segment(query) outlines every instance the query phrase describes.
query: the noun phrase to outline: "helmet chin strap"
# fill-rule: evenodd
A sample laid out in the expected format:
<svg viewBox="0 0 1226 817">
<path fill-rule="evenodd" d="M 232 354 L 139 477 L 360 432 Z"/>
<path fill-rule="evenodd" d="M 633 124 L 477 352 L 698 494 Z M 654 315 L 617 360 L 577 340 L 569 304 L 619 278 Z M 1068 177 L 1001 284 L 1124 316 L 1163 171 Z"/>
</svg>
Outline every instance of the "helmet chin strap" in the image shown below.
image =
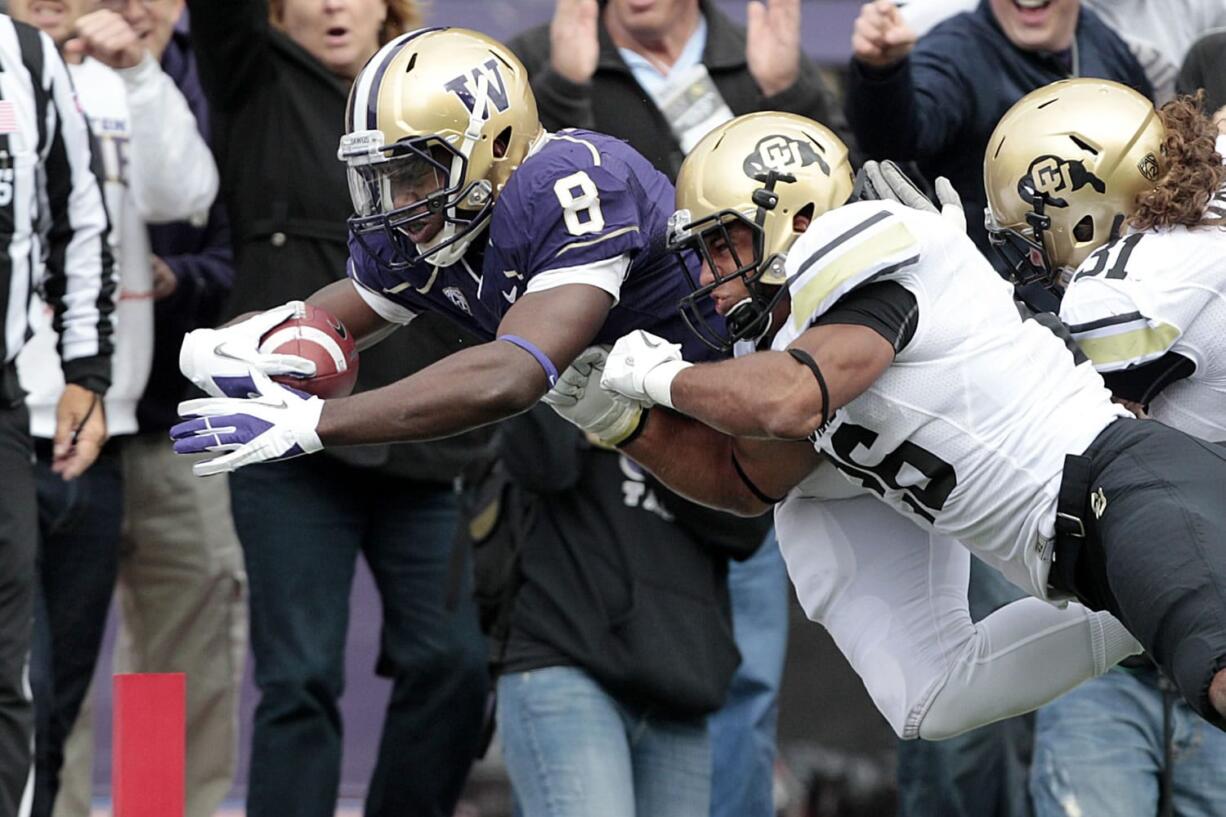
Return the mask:
<svg viewBox="0 0 1226 817">
<path fill-rule="evenodd" d="M 453 157 L 449 174 L 451 179 L 462 179 L 463 172 L 469 161 L 473 149 L 481 140 L 481 131 L 488 100 L 489 78 L 484 72 L 478 72 L 473 108 L 457 155 Z M 461 259 L 474 239 L 479 235 L 489 219 L 484 219 L 481 225 L 474 225 L 469 235 L 439 251 L 429 259 L 432 264 L 442 267 L 451 266 Z M 423 254 L 438 245 L 454 238 L 458 230 L 456 222 L 456 206 L 447 209 L 448 221 L 434 238 L 427 243 L 415 245 L 419 253 Z M 482 198 L 477 204 L 484 204 L 487 197 L 492 194 L 487 185 L 477 184 L 466 194 L 465 198 Z"/>
<path fill-rule="evenodd" d="M 743 332 L 749 332 L 757 321 L 761 323 L 761 330 L 755 333 L 750 337 L 741 337 L 742 340 L 748 340 L 756 344 L 769 332 L 773 322 L 771 312 L 764 312 L 752 297 L 746 297 L 733 306 L 725 317 L 725 321 L 734 337 Z"/>
</svg>

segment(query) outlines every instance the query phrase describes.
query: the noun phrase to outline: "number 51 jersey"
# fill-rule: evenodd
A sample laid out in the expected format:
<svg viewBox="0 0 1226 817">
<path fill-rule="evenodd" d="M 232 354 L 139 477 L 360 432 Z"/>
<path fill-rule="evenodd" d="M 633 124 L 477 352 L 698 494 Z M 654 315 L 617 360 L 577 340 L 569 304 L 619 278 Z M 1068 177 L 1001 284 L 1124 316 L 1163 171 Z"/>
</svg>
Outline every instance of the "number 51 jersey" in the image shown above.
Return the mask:
<svg viewBox="0 0 1226 817">
<path fill-rule="evenodd" d="M 858 299 L 862 309 L 876 309 L 866 286 L 891 281 L 907 293 L 909 335 L 898 339 L 894 361 L 867 390 L 834 413 L 829 423 L 815 434 L 815 445 L 851 480 L 917 522 L 960 541 L 1020 587 L 1040 598 L 1047 598 L 1055 506 L 1066 453 L 1082 453 L 1106 425 L 1127 412 L 1112 403 L 1101 378 L 1088 363 L 1078 365 L 1062 341 L 1036 321 L 1021 319 L 1010 290 L 968 239 L 938 215 L 912 210 L 891 201 L 853 202 L 819 217 L 795 243 L 787 260 L 792 312 L 772 344 L 781 351 L 838 304 L 842 310 Z M 835 311 L 827 322 L 842 322 Z"/>
</svg>

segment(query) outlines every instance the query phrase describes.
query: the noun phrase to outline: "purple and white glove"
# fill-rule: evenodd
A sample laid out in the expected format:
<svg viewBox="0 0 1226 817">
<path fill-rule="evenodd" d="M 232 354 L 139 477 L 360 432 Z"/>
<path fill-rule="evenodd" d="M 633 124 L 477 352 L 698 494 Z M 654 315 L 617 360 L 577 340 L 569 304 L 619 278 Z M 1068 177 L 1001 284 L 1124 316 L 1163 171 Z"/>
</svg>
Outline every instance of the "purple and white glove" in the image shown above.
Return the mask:
<svg viewBox="0 0 1226 817">
<path fill-rule="evenodd" d="M 251 371 L 259 371 L 268 376 L 292 374 L 307 377 L 313 376 L 316 370 L 314 362 L 298 356 L 260 353 L 258 349 L 261 338 L 271 329 L 289 318 L 305 314 L 303 301 L 291 301 L 233 325 L 217 329 L 198 329 L 185 334 L 180 353 L 180 370 L 187 378 L 212 397 L 244 397 L 257 391 L 252 384 Z"/>
<path fill-rule="evenodd" d="M 178 454 L 221 453 L 221 456 L 195 463 L 192 470 L 198 477 L 231 471 L 249 464 L 287 459 L 321 450 L 323 446 L 316 432 L 324 401 L 319 398 L 273 382 L 263 373 L 253 369 L 249 373 L 253 396 L 249 398 L 212 397 L 185 401 L 179 404 L 178 411 L 184 420 L 169 431 Z"/>
</svg>

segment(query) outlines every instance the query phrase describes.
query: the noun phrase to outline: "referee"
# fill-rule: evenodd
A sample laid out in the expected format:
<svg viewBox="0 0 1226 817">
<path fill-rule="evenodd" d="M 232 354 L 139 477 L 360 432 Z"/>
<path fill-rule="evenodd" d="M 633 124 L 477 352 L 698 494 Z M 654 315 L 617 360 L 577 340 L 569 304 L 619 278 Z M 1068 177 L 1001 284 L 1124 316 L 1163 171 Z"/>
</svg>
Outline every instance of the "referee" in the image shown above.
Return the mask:
<svg viewBox="0 0 1226 817">
<path fill-rule="evenodd" d="M 25 675 L 30 645 L 37 541 L 37 510 L 28 417 L 13 361 L 30 333 L 28 318 L 35 287 L 41 287 L 45 301 L 52 306 L 66 388 L 58 404 L 54 448 L 54 469 L 68 480 L 80 474 L 94 461 L 107 434 L 100 398 L 109 385 L 115 276 L 106 238 L 109 226 L 87 123 L 78 105 L 65 67 L 50 37 L 0 14 L 0 354 L 0 565 L 0 817 L 25 817 L 30 807 L 32 712 Z"/>
</svg>

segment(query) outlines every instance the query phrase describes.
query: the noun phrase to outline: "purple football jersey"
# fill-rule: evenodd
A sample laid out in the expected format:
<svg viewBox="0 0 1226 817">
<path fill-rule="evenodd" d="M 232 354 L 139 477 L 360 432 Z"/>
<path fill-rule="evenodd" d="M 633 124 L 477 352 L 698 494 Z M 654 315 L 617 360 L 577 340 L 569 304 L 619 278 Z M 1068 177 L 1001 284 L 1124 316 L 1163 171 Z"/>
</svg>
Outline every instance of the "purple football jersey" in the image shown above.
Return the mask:
<svg viewBox="0 0 1226 817">
<path fill-rule="evenodd" d="M 585 266 L 628 254 L 631 265 L 620 287 L 619 301 L 591 343 L 610 343 L 638 328 L 682 344 L 688 360 L 706 360 L 715 355 L 685 326 L 677 304 L 691 289 L 675 255 L 665 249 L 667 222 L 674 208 L 674 189 L 669 180 L 626 143 L 613 137 L 588 131 L 569 129 L 544 136 L 546 141 L 519 166 L 499 196 L 485 238 L 474 243 L 460 263 L 441 269 L 424 262 L 394 273 L 375 257 L 393 252 L 389 242 L 368 237 L 361 241 L 350 237 L 350 275 L 363 285 L 413 312 L 439 310 L 486 338 L 496 338 L 499 323 L 536 276 Z"/>
</svg>

